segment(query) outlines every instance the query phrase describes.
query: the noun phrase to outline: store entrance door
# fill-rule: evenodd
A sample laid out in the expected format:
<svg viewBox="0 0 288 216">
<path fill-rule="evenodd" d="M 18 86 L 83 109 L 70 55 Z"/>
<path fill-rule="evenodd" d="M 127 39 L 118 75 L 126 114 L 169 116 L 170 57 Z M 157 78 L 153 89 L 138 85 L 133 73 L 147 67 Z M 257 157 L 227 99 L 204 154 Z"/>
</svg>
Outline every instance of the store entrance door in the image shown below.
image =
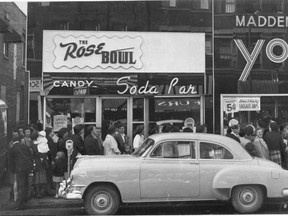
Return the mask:
<svg viewBox="0 0 288 216">
<path fill-rule="evenodd" d="M 102 138 L 105 139 L 107 132 L 108 127 L 114 123 L 114 122 L 119 121 L 124 124 L 125 130 L 126 128 L 125 133 L 127 132 L 128 116 L 128 111 L 127 107 L 128 102 L 128 98 L 102 98 Z"/>
</svg>

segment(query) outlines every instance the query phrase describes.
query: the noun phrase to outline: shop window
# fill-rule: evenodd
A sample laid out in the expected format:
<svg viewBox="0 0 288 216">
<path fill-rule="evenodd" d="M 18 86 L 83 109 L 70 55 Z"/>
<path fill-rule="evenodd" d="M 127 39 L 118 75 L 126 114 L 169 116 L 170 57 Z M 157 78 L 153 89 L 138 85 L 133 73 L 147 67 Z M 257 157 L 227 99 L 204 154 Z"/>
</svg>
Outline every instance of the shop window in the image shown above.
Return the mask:
<svg viewBox="0 0 288 216">
<path fill-rule="evenodd" d="M 134 98 L 133 101 L 133 121 L 144 121 L 144 99 L 142 98 Z"/>
<path fill-rule="evenodd" d="M 62 127 L 67 127 L 72 133 L 72 128 L 77 124 L 96 124 L 96 100 L 93 98 L 70 98 L 72 99 L 66 98 L 47 98 L 46 103 L 47 104 L 46 109 L 46 126 L 51 126 L 57 131 Z M 49 119 L 47 122 L 47 117 Z"/>
<path fill-rule="evenodd" d="M 190 117 L 194 118 L 195 123 L 200 123 L 200 98 L 188 98 L 190 97 L 185 98 L 179 97 L 180 98 L 174 97 L 176 98 L 155 98 L 153 103 L 150 104 L 154 106 L 154 109 L 150 111 L 150 121 L 154 121 L 156 123 L 160 121 L 164 121 L 168 123 L 170 122 L 173 126 L 173 122 L 178 121 L 176 120 L 183 121 L 187 118 Z M 180 125 L 176 125 L 177 129 L 182 130 L 184 125 L 183 126 L 183 123 Z M 151 126 L 150 130 L 153 130 L 152 124 Z"/>
<path fill-rule="evenodd" d="M 261 11 L 261 7 L 260 2 L 259 0 L 240 0 L 242 1 L 237 1 L 237 6 L 236 6 L 238 14 L 239 13 L 256 13 L 260 11 Z"/>
<path fill-rule="evenodd" d="M 215 46 L 215 53 L 216 51 L 215 58 L 215 66 L 218 67 L 231 67 L 232 65 L 232 52 L 231 41 L 230 39 L 226 39 L 224 40 L 219 40 Z"/>
<path fill-rule="evenodd" d="M 225 13 L 234 13 L 235 11 L 235 0 L 225 0 Z"/>
</svg>

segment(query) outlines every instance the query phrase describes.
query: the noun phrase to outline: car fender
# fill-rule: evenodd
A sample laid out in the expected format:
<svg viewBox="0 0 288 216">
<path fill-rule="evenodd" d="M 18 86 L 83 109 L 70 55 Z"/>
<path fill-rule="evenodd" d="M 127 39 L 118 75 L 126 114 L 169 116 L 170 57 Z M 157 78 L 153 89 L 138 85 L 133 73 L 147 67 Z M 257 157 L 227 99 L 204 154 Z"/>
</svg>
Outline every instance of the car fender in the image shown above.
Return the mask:
<svg viewBox="0 0 288 216">
<path fill-rule="evenodd" d="M 271 178 L 271 169 L 269 169 L 262 167 L 258 167 L 256 168 L 252 166 L 238 166 L 236 167 L 230 167 L 222 170 L 218 172 L 215 176 L 213 180 L 213 192 L 215 197 L 219 200 L 226 200 L 230 199 L 232 188 L 238 185 L 262 185 L 267 191 L 267 186 L 271 184 L 270 180 Z"/>
</svg>

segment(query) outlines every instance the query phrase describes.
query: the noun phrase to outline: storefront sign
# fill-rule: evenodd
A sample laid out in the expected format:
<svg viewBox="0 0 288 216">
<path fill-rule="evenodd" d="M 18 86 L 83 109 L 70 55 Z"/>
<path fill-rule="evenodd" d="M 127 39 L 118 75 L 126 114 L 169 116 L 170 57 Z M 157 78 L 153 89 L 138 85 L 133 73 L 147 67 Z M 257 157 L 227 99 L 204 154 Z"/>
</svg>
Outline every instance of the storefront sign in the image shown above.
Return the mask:
<svg viewBox="0 0 288 216">
<path fill-rule="evenodd" d="M 87 87 L 93 86 L 94 82 L 93 81 L 83 80 L 77 80 L 79 81 L 71 80 L 67 80 L 61 81 L 63 80 L 59 81 L 61 80 L 55 80 L 53 83 L 53 87 L 72 87 L 76 88 L 78 87 L 82 87 L 89 86 Z"/>
<path fill-rule="evenodd" d="M 67 129 L 67 115 L 54 115 L 53 119 L 54 131 L 59 131 L 61 128 L 66 127 Z"/>
<path fill-rule="evenodd" d="M 200 101 L 199 99 L 189 98 L 166 98 L 164 99 L 156 99 L 155 102 L 155 110 L 159 112 L 170 111 L 182 111 L 199 110 L 200 108 Z"/>
<path fill-rule="evenodd" d="M 62 31 L 44 30 L 43 35 L 43 72 L 47 73 L 110 73 L 121 72 L 138 73 L 205 73 L 205 33 L 155 32 L 131 32 L 101 31 Z"/>
<path fill-rule="evenodd" d="M 29 85 L 29 91 L 32 92 L 40 92 L 41 90 L 41 80 L 30 80 Z"/>
<path fill-rule="evenodd" d="M 227 113 L 231 113 L 238 112 L 238 102 L 237 98 L 231 98 L 227 99 L 224 99 L 224 111 Z"/>
<path fill-rule="evenodd" d="M 54 42 L 56 46 L 53 52 L 56 58 L 52 65 L 56 68 L 62 68 L 60 67 L 72 68 L 74 67 L 83 68 L 87 67 L 92 68 L 100 67 L 105 68 L 109 67 L 116 68 L 121 67 L 126 68 L 133 67 L 138 69 L 142 67 L 142 63 L 140 58 L 142 54 L 141 46 L 142 42 L 142 38 L 138 36 L 138 37 L 131 38 L 127 36 L 121 38 L 116 36 L 110 38 L 105 36 L 99 37 L 94 36 L 86 37 L 82 35 L 77 37 L 71 35 L 67 37 L 63 37 L 60 35 L 56 35 L 54 38 Z"/>
<path fill-rule="evenodd" d="M 150 85 L 150 81 L 148 80 L 147 80 L 145 85 L 141 86 L 137 86 L 135 85 L 131 86 L 127 83 L 130 79 L 130 77 L 129 76 L 125 76 L 120 78 L 117 80 L 117 85 L 125 87 L 125 89 L 120 91 L 119 89 L 117 93 L 121 95 L 123 94 L 140 95 L 149 95 L 147 94 L 155 95 L 159 94 L 164 85 Z M 196 88 L 195 86 L 191 84 L 188 86 L 181 86 L 177 85 L 179 81 L 179 78 L 175 77 L 176 78 L 173 78 L 168 86 L 167 92 L 168 96 L 170 94 L 175 94 L 174 91 L 175 87 L 177 90 L 176 95 L 184 95 L 191 94 L 189 95 L 196 94 L 197 94 Z"/>
<path fill-rule="evenodd" d="M 252 69 L 257 58 L 264 44 L 265 40 L 259 39 L 261 40 L 258 40 L 251 54 L 250 54 L 248 50 L 241 39 L 235 39 L 234 41 L 241 52 L 243 56 L 247 62 L 245 66 L 239 79 L 241 81 L 246 81 L 250 73 L 251 69 Z M 281 63 L 285 61 L 288 57 L 288 45 L 284 40 L 279 38 L 275 38 L 268 42 L 266 48 L 266 54 L 269 59 L 270 60 L 275 63 Z M 281 47 L 282 51 L 280 55 L 278 55 L 274 53 L 274 49 L 276 46 Z"/>
<path fill-rule="evenodd" d="M 241 111 L 260 111 L 261 107 L 261 102 L 260 97 L 238 97 L 236 98 L 228 98 L 224 99 L 224 111 L 227 113 L 233 113 Z"/>
<path fill-rule="evenodd" d="M 236 23 L 236 27 L 251 27 L 270 28 L 287 28 L 288 26 L 288 16 L 272 16 L 252 15 L 236 15 L 236 20 L 235 18 Z"/>
<path fill-rule="evenodd" d="M 241 111 L 260 111 L 261 107 L 260 106 L 260 97 L 249 97 L 245 98 L 238 98 L 238 108 L 239 106 L 238 110 Z"/>
</svg>

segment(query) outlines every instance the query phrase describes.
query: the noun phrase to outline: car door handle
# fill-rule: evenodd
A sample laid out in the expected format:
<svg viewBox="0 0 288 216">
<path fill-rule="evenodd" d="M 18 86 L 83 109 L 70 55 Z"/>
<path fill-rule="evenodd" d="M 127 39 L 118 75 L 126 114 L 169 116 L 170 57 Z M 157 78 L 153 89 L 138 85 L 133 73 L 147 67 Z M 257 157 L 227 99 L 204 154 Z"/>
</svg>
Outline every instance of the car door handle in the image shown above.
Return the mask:
<svg viewBox="0 0 288 216">
<path fill-rule="evenodd" d="M 190 164 L 198 165 L 200 163 L 198 161 L 194 161 L 189 163 Z"/>
</svg>

